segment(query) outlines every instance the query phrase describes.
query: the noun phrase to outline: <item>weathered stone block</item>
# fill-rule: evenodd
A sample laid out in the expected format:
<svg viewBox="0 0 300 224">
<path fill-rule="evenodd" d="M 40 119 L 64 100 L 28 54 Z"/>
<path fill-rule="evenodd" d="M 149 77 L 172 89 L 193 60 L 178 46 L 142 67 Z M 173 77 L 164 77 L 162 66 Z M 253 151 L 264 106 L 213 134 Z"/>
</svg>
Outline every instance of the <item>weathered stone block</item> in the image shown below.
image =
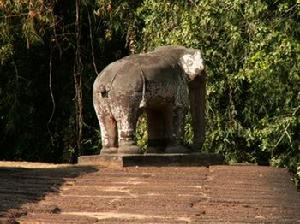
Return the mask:
<svg viewBox="0 0 300 224">
<path fill-rule="evenodd" d="M 129 167 L 139 166 L 144 167 L 155 166 L 159 167 L 176 166 L 206 166 L 213 165 L 224 164 L 224 158 L 222 155 L 209 153 L 178 153 L 170 154 L 149 153 L 147 154 L 107 154 L 92 156 L 81 156 L 78 161 L 79 165 L 94 165 L 102 167 L 116 168 Z"/>
</svg>

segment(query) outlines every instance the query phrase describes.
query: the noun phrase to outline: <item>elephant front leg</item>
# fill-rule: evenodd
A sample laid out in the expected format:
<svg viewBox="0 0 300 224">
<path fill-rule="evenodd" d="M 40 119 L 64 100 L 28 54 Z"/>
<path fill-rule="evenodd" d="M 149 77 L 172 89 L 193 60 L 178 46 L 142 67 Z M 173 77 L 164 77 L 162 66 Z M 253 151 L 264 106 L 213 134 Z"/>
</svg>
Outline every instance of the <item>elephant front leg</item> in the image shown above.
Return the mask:
<svg viewBox="0 0 300 224">
<path fill-rule="evenodd" d="M 166 129 L 169 141 L 168 140 L 168 145 L 165 151 L 165 152 L 170 153 L 185 153 L 189 152 L 189 149 L 182 144 L 183 131 L 184 119 L 185 112 L 183 108 L 170 108 L 165 116 L 166 118 Z"/>
<path fill-rule="evenodd" d="M 158 153 L 162 152 L 165 148 L 167 143 L 166 133 L 166 128 L 165 119 L 163 115 L 163 111 L 161 110 L 148 109 L 146 110 L 147 114 L 147 118 L 148 134 L 148 144 L 147 153 Z"/>
<path fill-rule="evenodd" d="M 118 153 L 125 154 L 137 154 L 142 153 L 141 149 L 136 145 L 134 140 L 135 132 L 136 125 L 138 117 L 138 109 L 134 108 L 132 109 L 122 110 L 119 117 L 118 118 L 117 122 L 118 128 L 118 134 L 119 144 Z"/>
<path fill-rule="evenodd" d="M 193 146 L 192 147 L 194 151 L 200 151 L 205 140 L 205 129 L 206 123 L 205 119 L 206 101 L 206 76 L 202 77 L 199 77 L 195 79 L 193 83 L 190 83 L 189 90 L 190 88 L 190 109 L 192 117 L 192 124 L 194 132 Z"/>
</svg>

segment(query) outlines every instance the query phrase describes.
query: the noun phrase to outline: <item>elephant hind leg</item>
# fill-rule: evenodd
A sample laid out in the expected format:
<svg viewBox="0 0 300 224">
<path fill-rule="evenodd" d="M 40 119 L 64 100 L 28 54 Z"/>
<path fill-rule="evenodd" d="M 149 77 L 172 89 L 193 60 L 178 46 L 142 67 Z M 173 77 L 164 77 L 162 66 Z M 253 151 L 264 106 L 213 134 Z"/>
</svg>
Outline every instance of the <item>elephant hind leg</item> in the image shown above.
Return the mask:
<svg viewBox="0 0 300 224">
<path fill-rule="evenodd" d="M 117 131 L 117 125 L 116 121 L 110 112 L 109 106 L 107 100 L 103 100 L 94 89 L 93 94 L 93 103 L 95 111 L 96 112 L 99 123 L 101 134 L 102 148 L 100 153 L 112 153 L 116 152 L 116 147 L 118 146 Z"/>
<path fill-rule="evenodd" d="M 138 154 L 142 152 L 141 150 L 136 144 L 134 140 L 136 126 L 138 118 L 139 113 L 139 109 L 137 108 L 131 107 L 133 108 L 125 108 L 123 111 L 123 116 L 119 116 L 117 119 L 118 132 L 118 136 L 119 144 L 118 153 L 131 154 Z"/>
<path fill-rule="evenodd" d="M 117 127 L 117 123 L 113 116 L 107 115 L 105 115 L 107 116 L 102 116 L 99 120 L 101 132 L 102 142 L 102 148 L 101 153 L 114 153 L 117 151 L 118 143 Z"/>
</svg>

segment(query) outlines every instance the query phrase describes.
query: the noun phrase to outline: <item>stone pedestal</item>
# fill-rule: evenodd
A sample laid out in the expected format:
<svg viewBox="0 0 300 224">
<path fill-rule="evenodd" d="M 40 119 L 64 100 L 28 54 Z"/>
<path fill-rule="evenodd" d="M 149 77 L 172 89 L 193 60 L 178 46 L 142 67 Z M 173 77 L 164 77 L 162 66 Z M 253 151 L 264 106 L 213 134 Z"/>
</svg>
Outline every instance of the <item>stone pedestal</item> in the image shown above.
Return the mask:
<svg viewBox="0 0 300 224">
<path fill-rule="evenodd" d="M 166 154 L 152 153 L 148 153 L 144 154 L 109 154 L 90 156 L 83 156 L 79 157 L 78 161 L 79 165 L 94 165 L 102 167 L 118 168 L 127 167 L 133 167 L 137 166 L 144 167 L 154 166 L 156 167 L 179 166 L 184 166 L 188 167 L 193 166 L 206 166 L 213 165 L 224 164 L 224 157 L 220 155 L 216 154 L 208 153 L 176 153 L 172 154 L 170 153 Z"/>
</svg>

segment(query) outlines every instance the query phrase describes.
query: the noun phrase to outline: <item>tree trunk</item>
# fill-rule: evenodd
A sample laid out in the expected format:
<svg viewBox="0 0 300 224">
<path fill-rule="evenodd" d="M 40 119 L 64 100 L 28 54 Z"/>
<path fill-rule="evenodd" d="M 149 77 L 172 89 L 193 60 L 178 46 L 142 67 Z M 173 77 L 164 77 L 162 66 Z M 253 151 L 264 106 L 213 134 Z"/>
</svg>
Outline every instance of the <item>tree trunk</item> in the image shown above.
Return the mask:
<svg viewBox="0 0 300 224">
<path fill-rule="evenodd" d="M 78 161 L 78 157 L 80 154 L 81 145 L 82 139 L 83 117 L 83 109 L 82 88 L 82 73 L 83 67 L 82 69 L 81 52 L 81 48 L 80 44 L 81 40 L 80 41 L 81 36 L 80 11 L 80 0 L 76 0 L 76 19 L 75 23 L 76 35 L 76 49 L 75 53 L 74 72 L 74 78 L 75 96 L 74 101 L 75 99 L 75 132 L 76 144 L 74 152 L 72 154 L 70 163 L 75 163 Z"/>
</svg>

